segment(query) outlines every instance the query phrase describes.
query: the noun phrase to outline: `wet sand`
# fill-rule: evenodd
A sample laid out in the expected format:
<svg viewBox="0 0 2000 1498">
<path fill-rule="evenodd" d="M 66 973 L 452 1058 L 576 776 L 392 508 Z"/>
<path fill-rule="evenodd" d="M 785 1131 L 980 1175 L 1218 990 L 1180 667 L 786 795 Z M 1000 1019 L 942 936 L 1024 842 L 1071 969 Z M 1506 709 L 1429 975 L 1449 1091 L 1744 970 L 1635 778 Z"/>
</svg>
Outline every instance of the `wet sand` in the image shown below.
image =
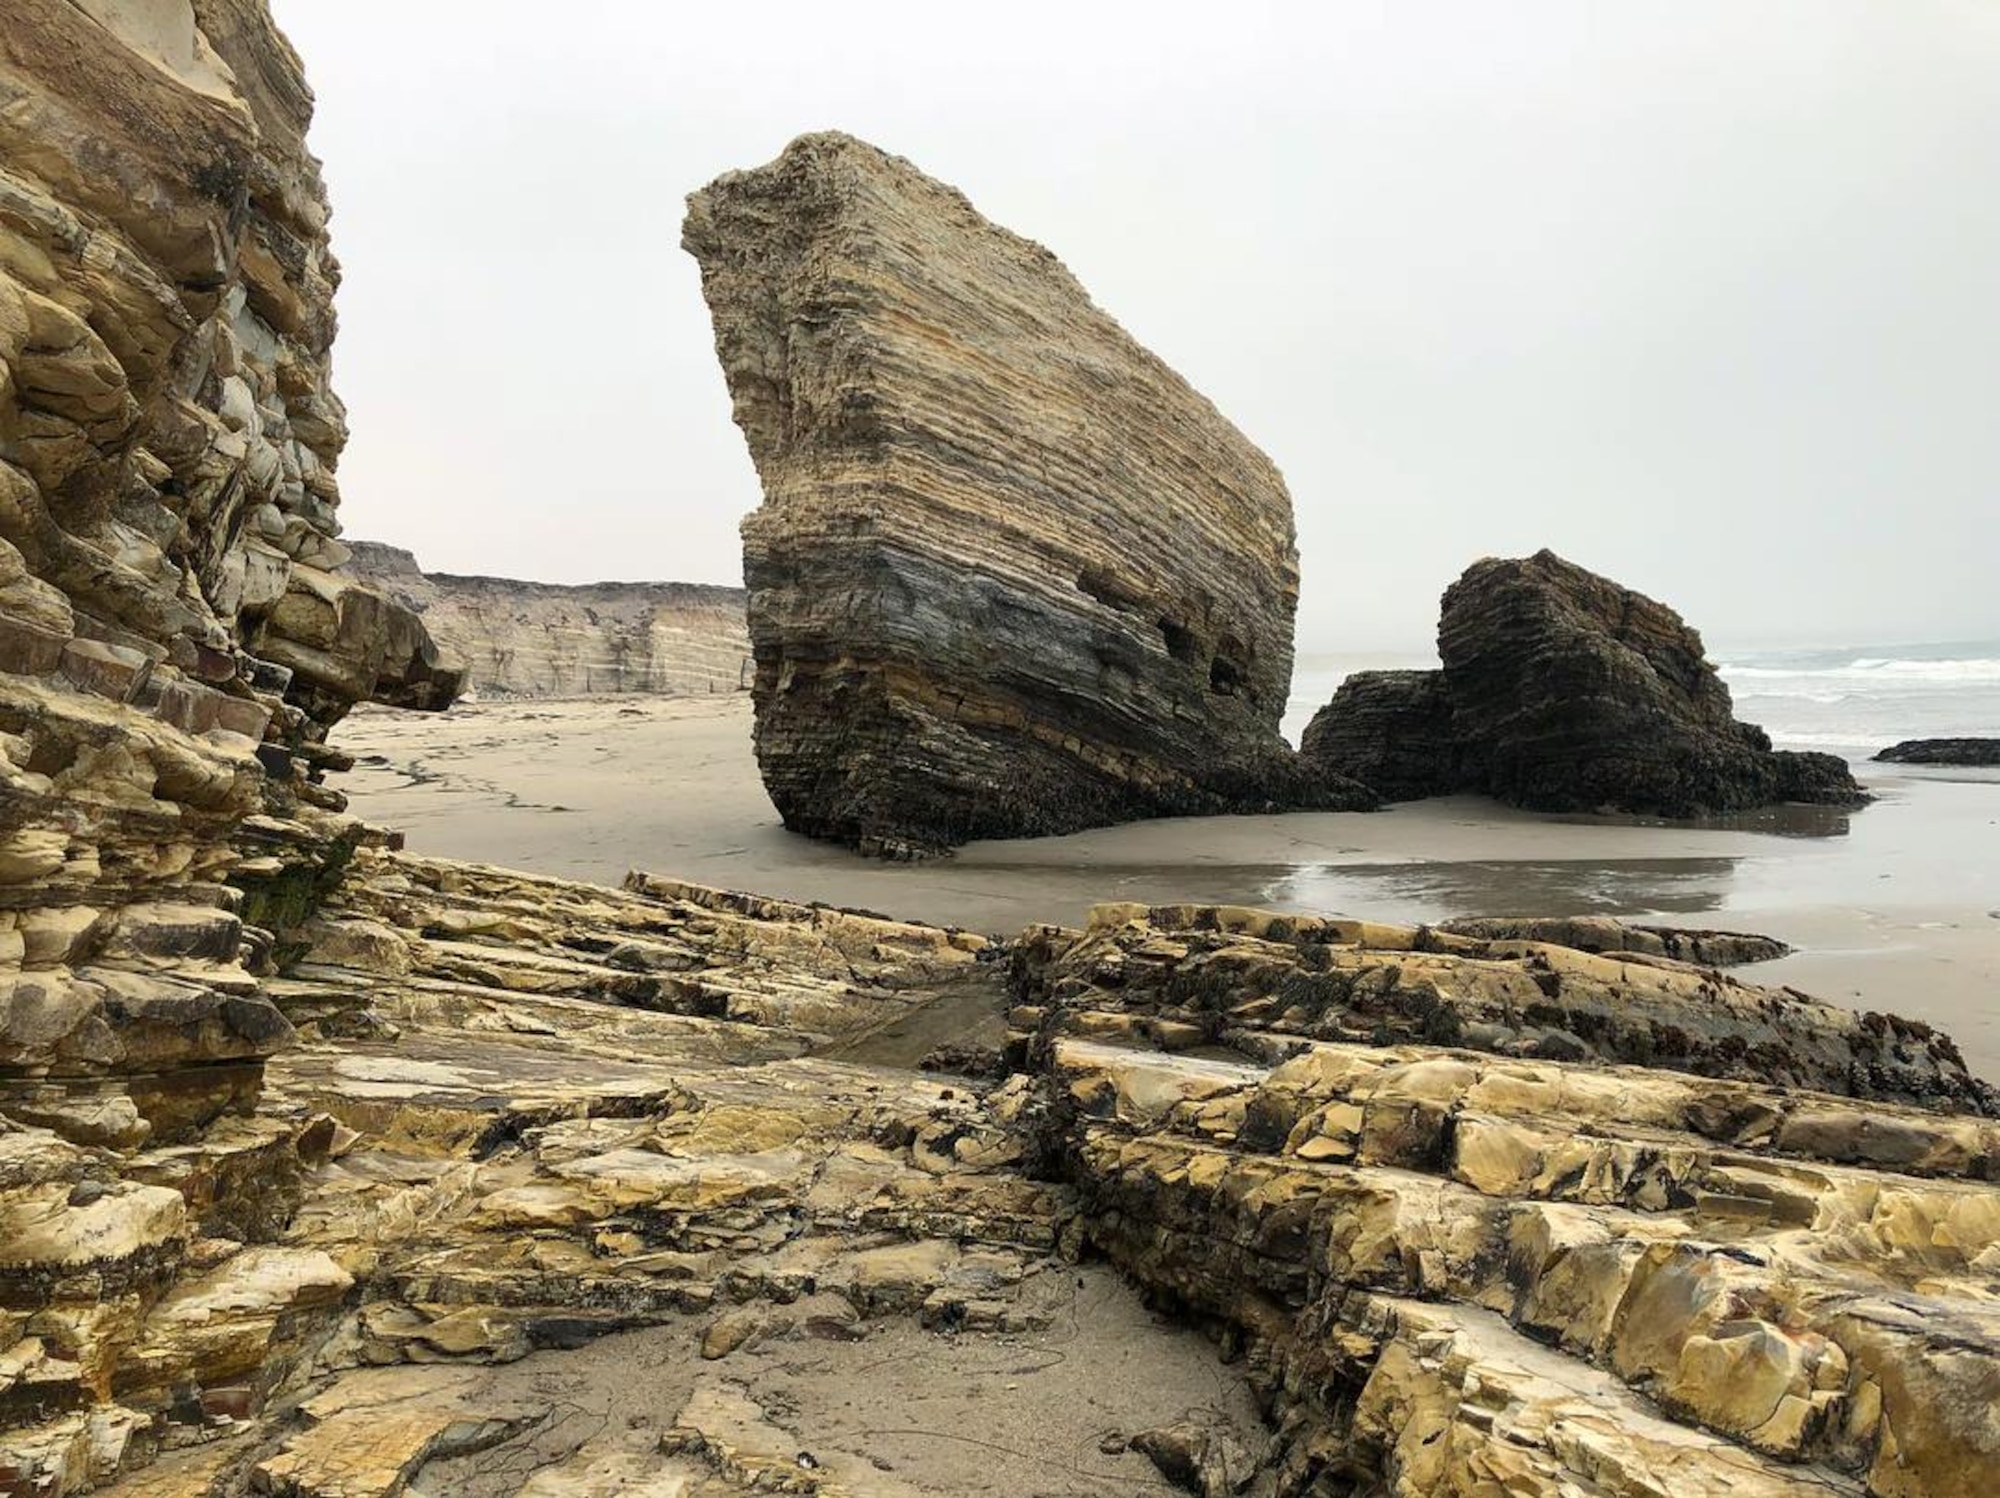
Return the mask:
<svg viewBox="0 0 2000 1498">
<path fill-rule="evenodd" d="M 747 698 L 602 700 L 465 705 L 439 717 L 361 709 L 333 740 L 363 761 L 341 781 L 357 815 L 405 831 L 414 850 L 614 884 L 633 866 L 728 887 L 1004 933 L 1038 921 L 1075 922 L 1097 901 L 1240 903 L 1415 923 L 1465 915 L 1601 913 L 1768 932 L 1800 950 L 1745 974 L 1862 1008 L 1892 1010 L 1945 1027 L 1981 1074 L 2000 1080 L 2000 772 L 1861 765 L 1857 771 L 1881 800 L 1859 813 L 1795 807 L 1696 825 L 1535 816 L 1472 797 L 1411 803 L 1378 813 L 1164 820 L 1055 838 L 973 844 L 949 859 L 911 865 L 878 864 L 785 832 L 763 792 L 752 758 Z"/>
</svg>

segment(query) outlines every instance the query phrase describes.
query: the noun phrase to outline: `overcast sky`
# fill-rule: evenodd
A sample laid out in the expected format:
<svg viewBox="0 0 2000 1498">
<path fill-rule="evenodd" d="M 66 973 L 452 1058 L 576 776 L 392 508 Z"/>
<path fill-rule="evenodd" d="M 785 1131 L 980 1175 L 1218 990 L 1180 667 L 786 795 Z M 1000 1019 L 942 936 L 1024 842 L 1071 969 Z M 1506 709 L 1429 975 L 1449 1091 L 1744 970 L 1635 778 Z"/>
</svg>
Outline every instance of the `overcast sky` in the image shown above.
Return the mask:
<svg viewBox="0 0 2000 1498">
<path fill-rule="evenodd" d="M 341 470 L 347 533 L 411 546 L 427 568 L 570 581 L 627 578 L 739 581 L 738 523 L 759 493 L 716 363 L 695 264 L 677 247 L 684 195 L 724 170 L 766 162 L 796 133 L 836 126 L 867 138 L 965 190 L 984 214 L 1053 248 L 1106 308 L 1203 391 L 1283 468 L 1295 499 L 1304 573 L 1300 649 L 1366 651 L 1427 641 L 1441 588 L 1478 555 L 1553 548 L 1674 604 L 1717 643 L 1887 642 L 2000 636 L 2000 7 L 1987 0 L 1548 0 L 1544 3 L 864 3 L 659 4 L 602 0 L 275 0 L 320 99 L 312 143 L 326 165 L 344 281 L 335 376 L 354 430 Z"/>
</svg>

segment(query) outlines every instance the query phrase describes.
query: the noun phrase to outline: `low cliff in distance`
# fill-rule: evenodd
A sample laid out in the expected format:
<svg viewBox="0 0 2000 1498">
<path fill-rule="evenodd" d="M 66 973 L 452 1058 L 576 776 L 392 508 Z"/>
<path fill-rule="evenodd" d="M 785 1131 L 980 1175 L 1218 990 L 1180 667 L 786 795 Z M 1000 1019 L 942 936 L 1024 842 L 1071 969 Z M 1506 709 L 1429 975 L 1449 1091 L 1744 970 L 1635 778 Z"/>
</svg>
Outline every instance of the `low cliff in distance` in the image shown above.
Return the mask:
<svg viewBox="0 0 2000 1498">
<path fill-rule="evenodd" d="M 940 850 L 975 838 L 1045 835 L 1142 817 L 1373 805 L 1361 788 L 1302 770 L 1278 731 L 1290 681 L 1298 574 L 1291 500 L 1277 468 L 1206 400 L 1105 314 L 1050 251 L 984 219 L 959 192 L 866 143 L 833 132 L 801 137 L 766 167 L 729 173 L 690 197 L 682 244 L 699 262 L 720 361 L 766 500 L 744 524 L 758 763 L 788 828 L 892 856 Z"/>
<path fill-rule="evenodd" d="M 750 686 L 751 659 L 743 590 L 724 586 L 665 582 L 607 582 L 570 586 L 502 578 L 423 572 L 410 551 L 377 542 L 352 541 L 352 569 L 358 576 L 421 615 L 433 638 L 465 665 L 468 690 L 485 697 L 533 698 L 631 694 L 683 696 L 733 692 Z"/>
<path fill-rule="evenodd" d="M 1361 672 L 1347 679 L 1302 735 L 1302 755 L 1330 773 L 1355 777 L 1392 800 L 1463 792 L 1485 794 L 1527 809 L 1561 812 L 1613 811 L 1683 818 L 1786 802 L 1858 805 L 1867 801 L 1844 762 L 1831 755 L 1774 750 L 1762 729 L 1735 719 L 1730 691 L 1706 656 L 1700 634 L 1668 606 L 1543 550 L 1528 558 L 1477 561 L 1444 594 L 1438 637 L 1441 671 Z"/>
</svg>

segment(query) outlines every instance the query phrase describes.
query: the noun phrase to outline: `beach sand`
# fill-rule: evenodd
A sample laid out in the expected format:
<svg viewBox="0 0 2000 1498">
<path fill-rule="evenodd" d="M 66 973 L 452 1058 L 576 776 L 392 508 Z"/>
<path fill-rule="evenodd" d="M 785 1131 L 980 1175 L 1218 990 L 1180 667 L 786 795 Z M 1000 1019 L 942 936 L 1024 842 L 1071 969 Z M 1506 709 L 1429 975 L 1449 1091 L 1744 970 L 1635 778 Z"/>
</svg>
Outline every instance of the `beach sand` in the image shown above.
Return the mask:
<svg viewBox="0 0 2000 1498">
<path fill-rule="evenodd" d="M 1865 765 L 1858 770 L 1880 800 L 1858 813 L 1789 807 L 1698 826 L 1527 814 L 1473 797 L 1410 803 L 1375 814 L 1306 814 L 1155 821 L 1049 839 L 975 843 L 950 858 L 915 864 L 881 864 L 785 832 L 763 791 L 752 756 L 747 697 L 467 703 L 440 717 L 362 708 L 333 738 L 362 762 L 339 782 L 360 817 L 405 832 L 413 850 L 612 884 L 634 867 L 716 885 L 1007 934 L 1036 922 L 1075 923 L 1099 901 L 1235 903 L 1413 923 L 1467 915 L 1599 913 L 1763 932 L 1795 945 L 1795 955 L 1744 972 L 1755 981 L 1791 985 L 1830 1000 L 1922 1018 L 1953 1034 L 1975 1071 L 2000 1081 L 2000 773 Z"/>
</svg>

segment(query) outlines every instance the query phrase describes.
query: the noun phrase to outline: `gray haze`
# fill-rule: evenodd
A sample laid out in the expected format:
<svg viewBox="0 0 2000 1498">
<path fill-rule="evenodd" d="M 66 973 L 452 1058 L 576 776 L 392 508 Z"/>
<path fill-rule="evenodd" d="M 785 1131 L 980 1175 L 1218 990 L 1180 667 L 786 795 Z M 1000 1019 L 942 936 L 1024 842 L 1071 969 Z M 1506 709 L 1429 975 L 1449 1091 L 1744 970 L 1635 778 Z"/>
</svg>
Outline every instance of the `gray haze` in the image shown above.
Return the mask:
<svg viewBox="0 0 2000 1498">
<path fill-rule="evenodd" d="M 602 0 L 277 0 L 320 99 L 312 142 L 326 164 L 345 279 L 336 375 L 355 433 L 342 467 L 347 531 L 412 546 L 428 567 L 578 582 L 605 577 L 737 581 L 737 522 L 759 495 L 714 359 L 695 266 L 677 247 L 683 195 L 722 171 L 769 160 L 795 133 L 843 127 L 962 187 L 985 214 L 1052 247 L 1105 306 L 1271 453 L 1292 485 L 1304 565 L 1301 649 L 1366 650 L 1426 640 L 1441 588 L 1475 556 L 1551 546 L 1679 606 L 1713 640 L 1858 642 L 2000 636 L 2000 6 L 1979 0 L 1244 4 L 648 4 Z"/>
</svg>

